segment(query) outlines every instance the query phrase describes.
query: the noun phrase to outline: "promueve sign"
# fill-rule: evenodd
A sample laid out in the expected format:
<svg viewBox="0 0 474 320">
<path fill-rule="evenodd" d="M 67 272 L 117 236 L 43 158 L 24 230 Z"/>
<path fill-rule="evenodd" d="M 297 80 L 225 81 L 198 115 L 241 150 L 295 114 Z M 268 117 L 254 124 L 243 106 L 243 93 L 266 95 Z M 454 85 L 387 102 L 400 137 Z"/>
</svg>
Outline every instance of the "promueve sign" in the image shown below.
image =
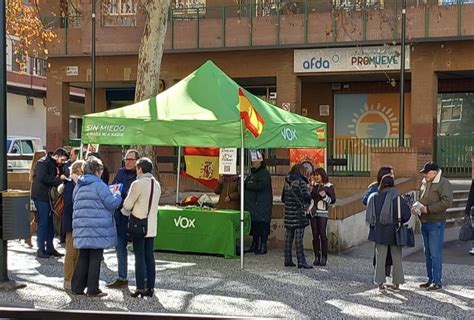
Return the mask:
<svg viewBox="0 0 474 320">
<path fill-rule="evenodd" d="M 401 46 L 391 46 L 389 47 L 368 47 L 346 48 L 314 49 L 294 50 L 294 73 L 312 73 L 327 72 L 350 71 L 359 71 L 396 70 L 400 69 Z M 410 47 L 406 45 L 405 50 L 406 57 L 405 68 L 409 70 L 410 64 Z"/>
</svg>

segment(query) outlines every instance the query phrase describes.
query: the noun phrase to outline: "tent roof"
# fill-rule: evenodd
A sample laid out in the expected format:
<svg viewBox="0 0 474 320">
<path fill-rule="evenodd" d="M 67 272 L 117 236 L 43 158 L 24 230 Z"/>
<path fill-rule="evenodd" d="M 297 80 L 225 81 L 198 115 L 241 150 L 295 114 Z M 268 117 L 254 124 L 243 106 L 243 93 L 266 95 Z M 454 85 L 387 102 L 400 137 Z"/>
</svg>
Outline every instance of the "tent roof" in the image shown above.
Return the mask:
<svg viewBox="0 0 474 320">
<path fill-rule="evenodd" d="M 82 139 L 84 143 L 95 143 L 111 145 L 147 145 L 168 146 L 241 147 L 241 124 L 238 93 L 239 85 L 230 78 L 211 61 L 208 61 L 191 74 L 167 90 L 152 98 L 124 107 L 94 114 L 88 114 L 83 117 Z M 245 95 L 264 120 L 263 132 L 256 138 L 244 127 L 244 147 L 251 148 L 321 147 L 325 147 L 326 124 L 285 111 L 266 102 L 244 90 Z"/>
</svg>

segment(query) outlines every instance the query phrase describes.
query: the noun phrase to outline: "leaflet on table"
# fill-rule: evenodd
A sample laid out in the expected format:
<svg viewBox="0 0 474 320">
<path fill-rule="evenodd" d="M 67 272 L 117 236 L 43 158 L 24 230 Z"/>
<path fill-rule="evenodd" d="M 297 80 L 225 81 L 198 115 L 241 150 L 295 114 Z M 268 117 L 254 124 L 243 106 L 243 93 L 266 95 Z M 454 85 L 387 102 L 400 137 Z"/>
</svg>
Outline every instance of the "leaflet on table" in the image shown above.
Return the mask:
<svg viewBox="0 0 474 320">
<path fill-rule="evenodd" d="M 109 189 L 111 193 L 115 193 L 117 190 L 121 192 L 122 192 L 123 186 L 123 184 L 121 183 L 117 183 L 119 184 L 115 184 L 109 185 Z"/>
</svg>

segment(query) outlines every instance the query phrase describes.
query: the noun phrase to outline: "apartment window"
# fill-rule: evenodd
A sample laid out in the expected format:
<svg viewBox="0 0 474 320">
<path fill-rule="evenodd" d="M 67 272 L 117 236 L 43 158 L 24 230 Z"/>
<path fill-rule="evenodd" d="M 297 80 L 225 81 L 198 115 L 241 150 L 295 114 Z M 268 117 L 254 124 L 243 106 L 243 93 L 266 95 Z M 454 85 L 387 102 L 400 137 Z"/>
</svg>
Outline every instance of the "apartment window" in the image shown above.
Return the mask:
<svg viewBox="0 0 474 320">
<path fill-rule="evenodd" d="M 172 3 L 173 13 L 173 17 L 180 18 L 196 18 L 198 14 L 201 16 L 205 15 L 206 11 L 206 0 L 174 0 Z"/>
<path fill-rule="evenodd" d="M 82 122 L 82 118 L 78 117 L 70 117 L 69 120 L 69 138 L 72 139 L 79 139 L 81 138 Z"/>
<path fill-rule="evenodd" d="M 37 58 L 31 58 L 31 62 L 32 68 L 31 73 L 32 71 L 32 75 L 42 77 L 46 77 L 47 65 L 47 61 L 43 59 Z"/>
<path fill-rule="evenodd" d="M 138 0 L 102 0 L 102 26 L 136 26 L 136 16 L 138 5 Z"/>
</svg>

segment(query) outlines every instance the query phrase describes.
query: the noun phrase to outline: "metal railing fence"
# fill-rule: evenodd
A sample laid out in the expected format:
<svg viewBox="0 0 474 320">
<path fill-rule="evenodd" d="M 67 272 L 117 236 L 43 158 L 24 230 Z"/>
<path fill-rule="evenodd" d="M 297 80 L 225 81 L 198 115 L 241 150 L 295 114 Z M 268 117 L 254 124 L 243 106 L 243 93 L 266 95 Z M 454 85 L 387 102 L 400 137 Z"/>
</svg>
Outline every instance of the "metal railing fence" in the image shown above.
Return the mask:
<svg viewBox="0 0 474 320">
<path fill-rule="evenodd" d="M 436 139 L 436 160 L 440 167 L 443 168 L 445 174 L 450 177 L 472 177 L 472 157 L 474 153 L 474 136 L 438 136 Z"/>
</svg>

